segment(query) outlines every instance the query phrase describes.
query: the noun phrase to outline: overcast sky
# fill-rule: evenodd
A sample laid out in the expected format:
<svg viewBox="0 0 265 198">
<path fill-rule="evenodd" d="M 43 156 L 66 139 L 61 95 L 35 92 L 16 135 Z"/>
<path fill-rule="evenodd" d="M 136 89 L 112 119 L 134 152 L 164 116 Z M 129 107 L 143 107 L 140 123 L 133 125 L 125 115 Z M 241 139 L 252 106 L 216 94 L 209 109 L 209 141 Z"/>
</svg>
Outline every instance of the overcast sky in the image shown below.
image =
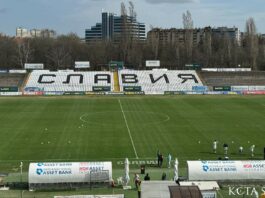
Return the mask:
<svg viewBox="0 0 265 198">
<path fill-rule="evenodd" d="M 101 10 L 120 14 L 120 4 L 123 0 L 0 0 L 0 32 L 10 35 L 15 35 L 15 29 L 20 26 L 31 29 L 34 28 L 46 28 L 53 29 L 60 34 L 66 34 L 70 32 L 77 33 L 80 37 L 84 37 L 85 29 L 90 27 L 101 21 Z M 258 32 L 265 33 L 265 0 L 132 0 L 136 9 L 138 21 L 145 23 L 148 31 L 151 24 L 153 27 L 172 28 L 170 27 L 182 28 L 182 15 L 187 9 L 191 12 L 195 27 L 216 26 L 238 26 L 243 32 L 245 28 L 245 22 L 248 17 L 254 17 L 257 26 Z M 124 0 L 126 4 L 128 7 L 128 0 Z"/>
</svg>

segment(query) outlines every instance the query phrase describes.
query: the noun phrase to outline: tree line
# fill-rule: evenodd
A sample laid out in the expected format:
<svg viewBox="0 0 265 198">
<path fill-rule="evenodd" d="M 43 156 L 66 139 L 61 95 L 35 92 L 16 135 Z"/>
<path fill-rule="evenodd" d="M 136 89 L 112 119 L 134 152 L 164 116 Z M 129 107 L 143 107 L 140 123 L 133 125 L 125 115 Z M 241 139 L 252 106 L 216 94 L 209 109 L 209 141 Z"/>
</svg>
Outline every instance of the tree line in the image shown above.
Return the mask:
<svg viewBox="0 0 265 198">
<path fill-rule="evenodd" d="M 74 69 L 74 61 L 90 61 L 91 70 L 101 70 L 106 67 L 110 61 L 123 61 L 126 68 L 137 69 L 145 69 L 145 60 L 160 60 L 162 68 L 175 69 L 185 69 L 185 64 L 195 63 L 200 64 L 204 67 L 225 68 L 246 67 L 250 67 L 254 70 L 265 70 L 265 38 L 257 34 L 257 32 L 254 20 L 250 17 L 246 22 L 246 30 L 242 39 L 240 45 L 228 36 L 216 37 L 205 36 L 199 44 L 192 44 L 192 36 L 193 22 L 191 18 L 191 14 L 188 12 L 183 14 L 183 25 L 186 30 L 184 42 L 180 43 L 178 41 L 162 46 L 158 40 L 154 41 L 151 40 L 141 41 L 127 35 L 121 38 L 120 42 L 104 41 L 97 41 L 90 43 L 82 42 L 80 38 L 75 34 L 62 35 L 55 38 L 18 38 L 0 35 L 0 69 L 23 69 L 25 63 L 44 63 L 46 69 L 56 70 L 59 69 Z M 134 10 L 130 9 L 131 14 L 136 15 Z M 122 5 L 123 14 L 127 12 L 124 11 L 124 5 Z"/>
</svg>

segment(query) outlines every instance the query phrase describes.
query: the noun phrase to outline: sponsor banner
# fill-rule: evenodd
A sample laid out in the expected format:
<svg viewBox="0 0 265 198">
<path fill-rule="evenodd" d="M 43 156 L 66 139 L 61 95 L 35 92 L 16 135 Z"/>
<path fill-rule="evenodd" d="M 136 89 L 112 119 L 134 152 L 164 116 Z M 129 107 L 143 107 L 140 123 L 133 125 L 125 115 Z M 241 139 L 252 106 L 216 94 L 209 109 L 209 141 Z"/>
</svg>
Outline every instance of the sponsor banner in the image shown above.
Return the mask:
<svg viewBox="0 0 265 198">
<path fill-rule="evenodd" d="M 79 62 L 75 62 L 75 68 L 80 69 L 86 68 L 90 68 L 90 62 L 88 61 L 77 61 Z"/>
<path fill-rule="evenodd" d="M 255 161 L 224 161 L 218 160 L 220 161 L 187 161 L 188 167 L 188 180 L 193 181 L 200 181 L 204 180 L 207 181 L 240 180 L 264 180 L 265 176 L 265 160 Z"/>
<path fill-rule="evenodd" d="M 192 92 L 193 91 L 199 92 L 197 91 L 201 92 L 208 91 L 208 87 L 206 86 L 193 86 L 192 88 Z"/>
<path fill-rule="evenodd" d="M 203 66 L 200 64 L 195 64 L 197 63 L 193 64 L 185 64 L 185 67 L 188 69 L 197 70 L 201 68 Z"/>
<path fill-rule="evenodd" d="M 69 183 L 73 183 L 94 182 L 110 182 L 112 179 L 112 162 L 61 162 L 55 163 L 49 162 L 47 163 L 30 163 L 29 168 L 29 184 L 38 184 Z"/>
<path fill-rule="evenodd" d="M 9 73 L 11 73 L 24 74 L 28 72 L 25 70 L 9 70 Z"/>
<path fill-rule="evenodd" d="M 0 73 L 8 73 L 8 70 L 0 70 Z"/>
<path fill-rule="evenodd" d="M 109 95 L 125 95 L 125 93 L 123 92 L 107 92 L 104 94 Z"/>
<path fill-rule="evenodd" d="M 18 92 L 18 87 L 0 87 L 0 92 Z"/>
<path fill-rule="evenodd" d="M 265 91 L 265 86 L 251 86 L 247 87 L 250 88 L 247 90 L 252 91 Z"/>
<path fill-rule="evenodd" d="M 139 160 L 135 159 L 137 160 L 130 160 L 129 162 L 130 166 L 137 165 L 137 166 L 140 165 L 152 165 L 150 166 L 155 165 L 157 165 L 157 159 L 137 159 Z M 119 166 L 123 166 L 124 168 L 124 160 L 122 161 L 117 161 L 117 165 Z"/>
<path fill-rule="evenodd" d="M 204 92 L 204 94 L 209 95 L 219 95 L 223 94 L 223 92 L 217 91 L 206 91 L 208 92 Z"/>
<path fill-rule="evenodd" d="M 63 96 L 64 95 L 85 95 L 85 92 L 64 92 Z"/>
<path fill-rule="evenodd" d="M 85 92 L 85 95 L 105 95 L 105 92 Z"/>
<path fill-rule="evenodd" d="M 0 92 L 0 96 L 21 96 L 22 94 L 22 92 Z"/>
<path fill-rule="evenodd" d="M 265 86 L 232 86 L 231 89 L 231 91 L 265 91 Z"/>
<path fill-rule="evenodd" d="M 186 93 L 183 91 L 166 91 L 165 90 L 164 95 L 183 95 Z"/>
<path fill-rule="evenodd" d="M 111 87 L 109 86 L 93 86 L 92 89 L 94 92 L 104 92 L 111 91 Z"/>
<path fill-rule="evenodd" d="M 265 95 L 265 91 L 244 91 L 243 94 L 248 95 Z"/>
<path fill-rule="evenodd" d="M 147 60 L 146 63 L 146 67 L 160 67 L 160 60 Z"/>
<path fill-rule="evenodd" d="M 220 94 L 227 95 L 239 95 L 237 94 L 242 93 L 240 92 L 226 91 L 222 91 L 224 92 L 220 92 Z"/>
<path fill-rule="evenodd" d="M 53 96 L 64 95 L 64 92 L 56 91 L 46 91 L 45 90 L 44 95 L 49 96 Z"/>
<path fill-rule="evenodd" d="M 205 93 L 203 92 L 189 91 L 185 92 L 183 92 L 187 95 L 202 95 Z"/>
<path fill-rule="evenodd" d="M 231 91 L 248 91 L 249 90 L 249 86 L 231 86 Z"/>
<path fill-rule="evenodd" d="M 28 96 L 39 96 L 43 95 L 43 91 L 39 91 L 31 92 L 24 91 L 23 94 L 23 95 Z"/>
<path fill-rule="evenodd" d="M 213 86 L 213 91 L 231 91 L 231 86 Z"/>
<path fill-rule="evenodd" d="M 25 87 L 24 90 L 26 92 L 34 92 L 43 91 L 43 89 L 38 87 Z"/>
<path fill-rule="evenodd" d="M 24 67 L 25 69 L 36 70 L 43 70 L 44 68 L 44 64 L 40 63 L 25 63 Z"/>
<path fill-rule="evenodd" d="M 229 95 L 240 95 L 242 93 L 238 91 L 231 91 L 226 93 Z"/>
<path fill-rule="evenodd" d="M 142 91 L 138 92 L 134 91 L 132 92 L 124 92 L 125 95 L 145 95 L 145 92 Z"/>
<path fill-rule="evenodd" d="M 202 68 L 202 71 L 217 72 L 242 72 L 251 71 L 251 68 Z"/>
<path fill-rule="evenodd" d="M 142 90 L 141 86 L 124 86 L 123 89 L 124 92 L 135 92 L 133 91 L 137 92 L 141 92 Z"/>
</svg>

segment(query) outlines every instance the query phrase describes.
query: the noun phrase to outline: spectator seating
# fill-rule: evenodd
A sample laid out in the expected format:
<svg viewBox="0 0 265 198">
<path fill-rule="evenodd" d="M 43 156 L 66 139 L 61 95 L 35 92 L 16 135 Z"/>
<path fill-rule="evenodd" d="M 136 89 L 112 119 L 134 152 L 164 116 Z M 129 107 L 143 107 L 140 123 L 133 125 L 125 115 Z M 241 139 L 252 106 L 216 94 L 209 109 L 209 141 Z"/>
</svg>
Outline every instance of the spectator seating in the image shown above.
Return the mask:
<svg viewBox="0 0 265 198">
<path fill-rule="evenodd" d="M 110 72 L 95 72 L 97 71 L 89 72 L 83 72 L 65 71 L 61 71 L 53 72 L 45 70 L 34 70 L 30 75 L 26 87 L 34 87 L 39 88 L 44 91 L 52 91 L 50 92 L 56 91 L 73 92 L 88 91 L 92 91 L 94 86 L 110 86 L 112 91 L 114 86 L 113 78 L 113 74 Z"/>
<path fill-rule="evenodd" d="M 0 74 L 0 86 L 3 87 L 18 87 L 22 86 L 24 79 L 25 78 L 27 74 Z"/>
<path fill-rule="evenodd" d="M 198 73 L 204 83 L 208 86 L 240 86 L 261 85 L 265 85 L 265 72 L 260 72 L 262 71 L 256 72 L 210 72 L 202 71 Z"/>
<path fill-rule="evenodd" d="M 171 71 L 165 70 L 156 70 L 144 71 L 124 70 L 119 71 L 119 83 L 121 87 L 122 92 L 126 86 L 140 86 L 146 94 L 162 94 L 166 91 L 192 91 L 192 86 L 204 86 L 195 71 L 185 71 L 169 70 Z"/>
</svg>

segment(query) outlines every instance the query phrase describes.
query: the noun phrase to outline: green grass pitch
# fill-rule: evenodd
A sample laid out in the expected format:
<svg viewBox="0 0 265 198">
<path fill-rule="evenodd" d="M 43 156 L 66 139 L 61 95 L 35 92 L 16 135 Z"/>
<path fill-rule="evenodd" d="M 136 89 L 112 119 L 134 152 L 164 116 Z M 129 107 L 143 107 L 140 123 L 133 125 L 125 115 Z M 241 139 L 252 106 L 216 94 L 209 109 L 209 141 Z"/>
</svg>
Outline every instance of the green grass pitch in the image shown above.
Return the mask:
<svg viewBox="0 0 265 198">
<path fill-rule="evenodd" d="M 12 172 L 12 165 L 17 164 L 21 161 L 83 161 L 110 160 L 114 162 L 125 158 L 134 159 L 138 157 L 140 159 L 155 158 L 158 148 L 165 156 L 170 153 L 181 161 L 181 166 L 186 166 L 185 160 L 210 159 L 216 159 L 223 156 L 222 143 L 229 143 L 229 153 L 230 159 L 250 159 L 249 146 L 256 144 L 255 158 L 262 160 L 265 135 L 265 98 L 261 96 L 176 96 L 172 97 L 164 96 L 146 96 L 144 97 L 44 97 L 0 98 L 0 164 L 1 172 L 5 171 Z M 212 153 L 212 142 L 216 138 L 219 142 L 217 155 Z M 244 155 L 238 155 L 238 146 L 244 146 Z"/>
</svg>

